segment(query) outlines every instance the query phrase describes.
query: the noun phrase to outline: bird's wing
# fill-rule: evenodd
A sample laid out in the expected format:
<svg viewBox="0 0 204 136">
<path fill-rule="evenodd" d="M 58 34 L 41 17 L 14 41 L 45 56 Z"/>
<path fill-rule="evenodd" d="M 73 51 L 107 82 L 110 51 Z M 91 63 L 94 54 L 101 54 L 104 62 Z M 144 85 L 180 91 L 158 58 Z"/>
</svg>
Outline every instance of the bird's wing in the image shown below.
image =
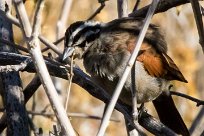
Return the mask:
<svg viewBox="0 0 204 136">
<path fill-rule="evenodd" d="M 163 53 L 158 53 L 158 51 L 151 45 L 144 43 L 143 44 L 141 48 L 142 53 L 139 54 L 137 58 L 138 61 L 143 62 L 144 66 L 148 73 L 152 76 L 163 78 L 169 80 L 178 80 L 183 82 L 187 82 L 187 81 L 182 74 L 179 69 L 174 62 L 165 52 Z"/>
<path fill-rule="evenodd" d="M 164 66 L 167 70 L 167 72 L 165 76 L 166 79 L 171 80 L 178 80 L 184 82 L 188 83 L 187 82 L 187 80 L 186 80 L 181 72 L 174 62 L 166 53 L 162 53 L 162 59 L 164 64 L 165 64 Z"/>
<path fill-rule="evenodd" d="M 103 25 L 102 30 L 102 34 L 105 30 L 105 33 L 109 32 L 109 34 L 119 34 L 127 32 L 130 34 L 133 34 L 135 38 L 136 37 L 139 35 L 141 29 L 142 29 L 144 22 L 142 18 L 135 18 L 127 17 L 125 18 L 117 19 Z M 150 24 L 146 33 L 144 40 L 145 41 L 150 44 L 155 46 L 159 51 L 167 53 L 167 45 L 164 37 L 158 26 L 154 25 L 155 24 Z"/>
</svg>

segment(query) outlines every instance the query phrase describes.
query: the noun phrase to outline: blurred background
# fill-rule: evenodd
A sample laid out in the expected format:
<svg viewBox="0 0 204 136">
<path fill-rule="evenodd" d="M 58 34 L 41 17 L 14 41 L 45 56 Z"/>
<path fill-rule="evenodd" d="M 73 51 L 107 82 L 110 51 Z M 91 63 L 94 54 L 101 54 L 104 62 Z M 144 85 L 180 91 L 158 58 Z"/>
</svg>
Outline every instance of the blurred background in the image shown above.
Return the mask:
<svg viewBox="0 0 204 136">
<path fill-rule="evenodd" d="M 204 65 L 202 49 L 199 44 L 199 38 L 194 18 L 192 9 L 190 4 L 186 4 L 169 10 L 166 12 L 154 15 L 152 22 L 157 25 L 160 26 L 165 35 L 168 45 L 169 50 L 168 55 L 174 60 L 189 83 L 173 82 L 174 86 L 173 90 L 201 99 L 204 99 Z M 58 33 L 57 26 L 64 0 L 45 0 L 45 5 L 43 15 L 41 34 L 51 42 L 53 42 L 62 37 L 67 27 L 73 22 L 81 20 L 85 20 L 90 17 L 100 5 L 97 0 L 73 0 L 69 14 L 65 24 L 62 26 L 61 33 Z M 101 116 L 103 112 L 104 103 L 93 97 L 84 90 L 75 84 L 72 84 L 71 89 L 67 112 L 73 115 L 77 113 L 97 116 Z M 74 116 L 70 116 L 70 119 L 76 132 L 81 136 L 94 136 L 98 131 L 100 120 L 78 117 Z M 201 107 L 196 107 L 196 104 L 190 101 L 180 97 L 174 96 L 174 98 L 176 105 L 188 128 L 190 128 Z M 47 113 L 53 113 L 46 95 L 42 87 L 40 87 L 26 106 L 27 106 L 28 111 L 33 111 L 40 112 L 43 110 Z M 116 111 L 115 111 L 112 116 L 116 121 L 111 121 L 109 126 L 106 132 L 106 136 L 126 136 L 126 130 L 122 114 Z M 94 19 L 98 21 L 107 22 L 117 18 L 117 1 L 113 0 L 110 0 L 105 2 L 106 6 L 104 8 Z M 53 125 L 57 125 L 55 116 L 39 116 L 30 114 L 36 127 L 42 127 L 44 135 L 49 135 L 49 131 L 53 131 Z M 62 102 L 64 104 L 67 97 L 67 89 L 69 82 L 62 79 L 54 79 Z M 33 18 L 37 0 L 26 0 L 25 2 L 26 10 L 32 23 Z M 23 41 L 21 32 L 18 28 L 14 26 L 14 34 L 16 43 L 27 47 Z M 23 72 L 21 75 L 24 88 L 30 81 L 34 75 L 29 73 Z M 151 103 L 147 103 L 145 106 L 150 114 L 157 118 L 156 112 Z M 135 4 L 135 0 L 128 0 L 128 4 L 129 12 L 131 12 Z M 141 2 L 140 8 L 150 3 L 152 1 L 146 0 Z M 76 60 L 76 63 L 84 70 L 81 61 Z M 63 41 L 58 47 L 63 51 Z M 54 53 L 49 50 L 43 54 L 46 55 L 50 52 L 54 54 Z M 46 47 L 42 43 L 42 48 Z M 203 129 L 201 124 L 201 131 Z M 14 9 L 13 14 L 15 15 Z M 198 132 L 199 128 L 197 128 Z"/>
</svg>

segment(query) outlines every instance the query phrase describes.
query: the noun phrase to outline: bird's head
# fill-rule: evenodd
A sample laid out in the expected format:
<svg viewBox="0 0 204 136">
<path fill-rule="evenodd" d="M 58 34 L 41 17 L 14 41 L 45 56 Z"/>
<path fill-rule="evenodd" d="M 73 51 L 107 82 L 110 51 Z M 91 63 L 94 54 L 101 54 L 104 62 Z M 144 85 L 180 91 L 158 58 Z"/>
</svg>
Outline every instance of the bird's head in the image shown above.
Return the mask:
<svg viewBox="0 0 204 136">
<path fill-rule="evenodd" d="M 75 50 L 77 55 L 80 57 L 89 47 L 90 45 L 91 47 L 91 42 L 95 40 L 99 36 L 101 28 L 101 24 L 99 22 L 91 21 L 79 21 L 70 25 L 66 31 L 65 36 L 65 40 L 64 44 L 65 46 L 63 56 L 63 60 L 64 60 L 68 57 L 72 55 Z"/>
</svg>

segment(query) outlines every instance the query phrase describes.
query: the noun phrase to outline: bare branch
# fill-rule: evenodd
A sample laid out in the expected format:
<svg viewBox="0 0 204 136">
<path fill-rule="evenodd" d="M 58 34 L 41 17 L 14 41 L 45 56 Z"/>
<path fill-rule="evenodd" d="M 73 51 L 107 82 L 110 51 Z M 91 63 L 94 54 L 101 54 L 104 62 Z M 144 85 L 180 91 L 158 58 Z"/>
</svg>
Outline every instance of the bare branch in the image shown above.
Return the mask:
<svg viewBox="0 0 204 136">
<path fill-rule="evenodd" d="M 40 35 L 39 36 L 40 41 L 48 47 L 48 48 L 53 50 L 53 51 L 59 55 L 63 54 L 62 53 L 55 45 L 51 43 L 44 37 Z M 10 22 L 14 24 L 19 27 L 20 27 L 20 23 L 19 20 L 15 18 L 9 14 L 5 14 L 4 12 L 0 10 L 0 16 L 4 17 Z M 25 30 L 29 31 L 26 33 L 30 32 L 31 35 L 31 30 L 29 30 L 29 28 Z M 58 40 L 60 41 L 64 38 L 60 39 Z M 26 26 L 28 25 L 26 24 L 25 24 Z"/>
<path fill-rule="evenodd" d="M 73 70 L 74 74 L 73 79 L 73 83 L 77 84 L 83 88 L 90 94 L 94 97 L 103 101 L 103 102 L 108 103 L 110 99 L 110 95 L 104 90 L 103 89 L 92 82 L 89 76 L 84 73 L 79 69 L 78 68 L 74 68 Z M 163 134 L 165 135 L 166 131 L 163 130 L 167 130 L 172 132 L 169 135 L 173 133 L 171 130 L 166 127 L 161 123 L 159 121 L 155 122 L 156 119 L 146 113 L 144 114 L 146 115 L 139 118 L 139 122 L 141 125 L 152 133 L 156 135 Z M 56 62 L 49 59 L 48 59 L 44 61 L 46 62 L 49 73 L 53 76 L 55 76 L 60 78 L 67 79 L 67 70 L 63 66 Z M 5 53 L 0 53 L 0 63 L 4 62 L 4 64 L 8 65 L 21 63 L 21 61 L 23 61 L 31 57 L 26 56 L 17 54 L 4 52 Z M 115 107 L 116 107 L 116 109 L 123 113 L 126 119 L 127 119 L 131 126 L 135 127 L 135 126 L 132 120 L 131 111 L 131 107 L 124 105 L 120 103 L 117 103 Z M 35 82 L 37 82 L 36 86 L 29 83 L 29 87 L 25 87 L 27 88 L 24 92 L 25 98 L 25 102 L 27 102 L 38 87 L 39 87 L 40 83 L 39 79 L 35 78 Z M 35 73 L 36 71 L 33 63 L 30 63 L 29 66 L 24 69 L 24 71 Z M 0 130 L 5 127 L 5 120 L 1 119 L 0 122 Z M 5 114 L 3 114 L 2 118 L 5 118 Z M 158 123 L 156 126 L 158 126 L 157 128 L 154 123 Z"/>
<path fill-rule="evenodd" d="M 26 66 L 27 68 L 28 64 L 29 63 L 33 60 L 31 59 L 26 59 L 26 60 L 22 62 L 18 65 L 10 65 L 0 66 L 0 72 L 6 72 L 17 71 L 21 71 L 25 69 Z"/>
<path fill-rule="evenodd" d="M 99 0 L 100 4 L 101 4 L 99 8 L 86 20 L 92 20 L 95 16 L 101 12 L 101 11 L 105 6 L 105 1 L 107 0 Z"/>
<path fill-rule="evenodd" d="M 132 109 L 133 109 L 132 111 L 133 115 L 132 113 L 133 120 L 135 124 L 136 126 L 137 124 L 137 127 L 138 131 L 140 127 L 138 122 L 138 118 L 137 101 L 137 97 L 136 92 L 137 94 L 135 87 L 135 62 L 134 65 L 132 69 L 131 70 L 131 78 L 132 90 L 131 88 L 132 96 Z M 128 13 L 128 1 L 126 0 L 117 0 L 118 14 L 118 18 L 127 17 Z M 138 132 L 135 128 L 134 131 L 132 128 L 130 131 L 129 127 L 130 128 L 126 122 L 126 127 L 129 135 L 134 136 L 135 136 L 139 135 Z M 139 131 L 142 133 L 143 132 L 142 129 Z M 143 135 L 145 134 L 139 134 L 142 135 Z"/>
<path fill-rule="evenodd" d="M 1 117 L 5 119 L 5 124 L 4 122 L 0 122 L 1 125 L 5 125 L 7 122 L 7 135 L 11 136 L 18 135 L 25 136 L 29 135 L 29 128 L 27 115 L 26 111 L 25 106 L 24 96 L 22 90 L 21 78 L 20 77 L 19 72 L 12 71 L 14 72 L 4 72 L 0 73 L 1 85 L 1 89 L 3 94 L 3 98 L 4 102 L 3 102 L 5 109 L 5 113 L 9 116 L 3 116 Z M 5 41 L 13 42 L 14 41 L 13 37 L 12 24 L 13 23 L 7 22 L 6 18 L 1 16 L 0 19 L 0 38 Z M 12 0 L 1 0 L 0 3 L 0 11 L 6 11 L 8 14 L 11 10 L 12 4 Z M 0 51 L 13 52 L 17 53 L 18 51 L 13 47 L 6 44 L 1 44 Z M 1 130 L 5 129 L 2 127 L 0 127 Z"/>
<path fill-rule="evenodd" d="M 160 0 L 160 1 L 156 10 L 154 14 L 167 11 L 168 10 L 174 7 L 175 7 L 191 2 L 188 0 Z M 133 12 L 129 14 L 129 16 L 134 17 L 145 17 L 150 6 L 150 5 L 146 6 L 145 7 Z M 199 0 L 202 1 L 204 0 Z"/>
<path fill-rule="evenodd" d="M 40 41 L 45 44 L 48 48 L 53 50 L 54 52 L 60 56 L 61 54 L 62 56 L 62 51 L 60 51 L 57 47 L 57 46 L 52 43 L 50 43 L 47 39 L 42 36 L 39 36 Z"/>
<path fill-rule="evenodd" d="M 64 34 L 65 29 L 66 31 L 66 22 L 68 18 L 71 8 L 72 2 L 72 0 L 64 0 L 62 7 L 62 11 L 60 13 L 60 17 L 57 23 L 57 35 L 56 39 L 60 39 L 60 36 L 61 38 Z"/>
<path fill-rule="evenodd" d="M 6 40 L 0 38 L 0 42 L 5 44 L 10 45 L 18 49 L 27 53 L 29 53 L 28 49 L 23 47 L 24 46 L 21 46 Z"/>
<path fill-rule="evenodd" d="M 71 62 L 70 66 L 71 68 L 69 72 L 71 74 L 68 75 L 69 81 L 67 89 L 67 96 L 65 104 L 65 111 L 69 110 L 68 109 L 68 104 L 70 96 L 71 86 L 74 73 L 73 75 L 73 70 L 74 64 L 73 66 L 74 60 L 74 52 L 73 55 L 71 57 Z"/>
<path fill-rule="evenodd" d="M 133 12 L 138 10 L 140 2 L 142 1 L 140 0 L 136 0 L 135 7 L 134 5 Z"/>
<path fill-rule="evenodd" d="M 203 23 L 201 11 L 200 6 L 198 0 L 190 0 L 192 6 L 195 19 L 197 26 L 198 33 L 200 38 L 199 41 L 201 45 L 203 51 L 204 53 L 204 34 Z"/>
<path fill-rule="evenodd" d="M 187 99 L 197 103 L 196 106 L 204 105 L 204 101 L 198 99 L 187 95 L 185 94 L 179 93 L 181 92 L 170 91 L 170 94 L 173 95 L 179 96 Z"/>
<path fill-rule="evenodd" d="M 126 0 L 117 0 L 118 16 L 118 18 L 127 17 L 128 15 L 128 1 Z"/>
<path fill-rule="evenodd" d="M 200 135 L 196 133 L 196 134 L 195 133 L 197 127 L 198 129 L 198 126 L 202 126 L 204 125 L 200 124 L 204 118 L 203 119 L 204 115 L 204 107 L 201 108 L 201 109 L 194 120 L 189 130 L 190 134 L 190 135 Z"/>
<path fill-rule="evenodd" d="M 139 122 L 141 126 L 145 126 L 143 125 L 151 123 L 153 125 L 150 127 L 145 128 L 150 132 L 156 135 L 165 136 L 177 136 L 177 134 L 163 125 L 164 124 L 159 123 L 158 120 L 157 120 L 150 115 L 145 112 L 141 112 L 143 113 L 139 116 L 142 116 L 139 118 Z M 144 118 L 145 118 L 145 120 L 141 120 Z M 159 133 L 157 132 L 158 130 L 159 132 Z"/>
<path fill-rule="evenodd" d="M 12 23 L 17 26 L 20 27 L 20 24 L 18 20 L 9 13 L 7 11 L 5 15 L 5 11 L 4 13 L 1 9 L 0 11 L 0 16 L 5 17 L 3 18 L 7 19 L 7 21 Z"/>
<path fill-rule="evenodd" d="M 41 84 L 40 80 L 38 76 L 35 76 L 31 81 L 24 89 L 22 92 L 24 93 L 25 101 L 26 104 L 28 101 L 39 87 Z M 0 121 L 0 133 L 2 133 L 2 132 L 6 127 L 7 123 L 6 125 L 6 120 L 7 116 L 6 113 L 4 113 L 1 118 Z M 32 58 L 28 58 L 23 61 L 30 59 Z"/>
<path fill-rule="evenodd" d="M 37 6 L 36 11 L 34 16 L 34 20 L 32 34 L 31 35 L 34 40 L 37 39 L 40 34 L 41 30 L 41 26 L 42 14 L 41 16 L 44 6 L 44 0 L 40 0 L 37 2 Z M 27 22 L 28 24 L 30 23 L 28 22 Z M 24 18 L 26 18 L 25 16 Z"/>
<path fill-rule="evenodd" d="M 102 118 L 103 117 L 95 116 L 96 115 L 91 115 L 83 113 L 67 113 L 69 117 L 74 118 L 83 118 L 97 120 L 101 120 Z M 53 113 L 46 113 L 39 111 L 41 112 L 33 111 L 27 111 L 28 113 L 29 114 L 37 116 L 42 116 L 50 118 L 51 117 L 55 116 L 55 114 Z M 121 121 L 120 120 L 112 118 L 111 117 L 110 121 L 117 122 L 117 123 Z"/>
<path fill-rule="evenodd" d="M 39 31 L 41 20 L 41 11 L 40 13 L 42 6 L 40 5 L 44 3 L 40 1 L 38 1 L 39 10 L 36 10 L 36 12 L 34 20 L 35 20 L 33 33 L 32 34 L 32 38 L 26 41 L 30 49 L 30 53 L 36 65 L 35 66 L 37 70 L 38 74 L 45 89 L 47 95 L 54 111 L 59 122 L 60 123 L 63 135 L 71 136 L 75 136 L 75 132 L 71 125 L 71 124 L 59 100 L 58 95 L 50 77 L 42 56 L 40 49 L 39 42 L 37 37 L 39 36 Z M 15 0 L 14 3 L 20 22 L 23 33 L 25 38 L 30 38 L 31 31 L 31 27 L 26 13 L 25 8 L 21 0 Z"/>
<path fill-rule="evenodd" d="M 64 36 L 60 38 L 56 41 L 54 42 L 52 43 L 56 45 L 57 45 L 64 40 Z M 50 49 L 49 46 L 51 46 L 50 43 L 47 44 L 50 45 L 41 50 L 41 52 L 44 52 Z M 59 51 L 59 52 L 61 56 L 61 51 Z M 41 36 L 40 35 L 40 37 L 41 37 Z"/>
<path fill-rule="evenodd" d="M 60 38 L 53 43 L 53 44 L 57 45 L 64 40 L 64 36 Z"/>
</svg>

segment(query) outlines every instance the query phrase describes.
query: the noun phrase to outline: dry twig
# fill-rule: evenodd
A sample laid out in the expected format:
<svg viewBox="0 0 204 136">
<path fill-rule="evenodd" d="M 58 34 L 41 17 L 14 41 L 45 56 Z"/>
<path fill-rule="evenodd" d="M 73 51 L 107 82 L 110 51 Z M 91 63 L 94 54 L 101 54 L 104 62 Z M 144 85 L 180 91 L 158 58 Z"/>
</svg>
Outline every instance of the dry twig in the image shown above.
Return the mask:
<svg viewBox="0 0 204 136">
<path fill-rule="evenodd" d="M 190 128 L 189 129 L 190 135 L 198 135 L 200 134 L 196 133 L 196 128 L 200 127 L 198 126 L 203 126 L 201 123 L 204 118 L 203 119 L 204 115 L 204 106 L 203 106 L 197 115 L 192 124 Z"/>
<path fill-rule="evenodd" d="M 133 108 L 132 112 L 133 120 L 135 124 L 136 126 L 137 124 L 137 129 L 141 132 L 143 133 L 143 134 L 140 135 L 144 135 L 144 134 L 142 129 L 138 124 L 138 120 L 137 115 L 138 117 L 137 102 L 137 97 L 136 92 L 137 94 L 135 87 L 135 62 L 134 65 L 131 71 L 131 75 L 132 91 L 131 89 L 132 95 L 132 110 Z M 126 17 L 127 17 L 128 13 L 128 1 L 126 0 L 118 0 L 117 2 L 118 12 L 118 16 L 119 18 Z M 128 124 L 126 120 L 126 127 L 128 132 L 127 133 L 132 136 L 134 136 L 138 135 L 138 131 L 136 129 L 132 129 Z"/>
<path fill-rule="evenodd" d="M 204 101 L 198 99 L 185 94 L 178 92 L 174 91 L 170 91 L 170 94 L 173 95 L 179 96 L 185 98 L 194 102 L 196 102 L 196 106 L 204 105 Z"/>
<path fill-rule="evenodd" d="M 128 15 L 128 1 L 126 0 L 117 0 L 117 4 L 118 14 L 118 18 L 127 17 Z"/>
<path fill-rule="evenodd" d="M 142 1 L 140 0 L 136 0 L 135 7 L 134 5 L 133 12 L 138 10 L 140 2 Z"/>
<path fill-rule="evenodd" d="M 30 50 L 30 53 L 36 65 L 35 66 L 37 70 L 38 74 L 45 89 L 47 95 L 52 106 L 53 110 L 56 114 L 56 116 L 61 126 L 63 136 L 64 135 L 66 135 L 75 136 L 75 132 L 71 125 L 70 121 L 69 120 L 66 115 L 65 111 L 62 106 L 60 102 L 56 91 L 52 82 L 45 64 L 41 53 L 38 39 L 40 27 L 41 19 L 41 14 L 43 6 L 44 1 L 39 1 L 37 7 L 37 9 L 35 15 L 33 28 L 32 37 L 29 36 L 31 36 L 31 32 L 32 30 L 26 13 L 25 8 L 21 0 L 15 0 L 14 3 L 16 10 L 17 13 L 20 21 L 21 27 L 23 31 L 24 36 Z"/>
<path fill-rule="evenodd" d="M 29 63 L 33 60 L 31 59 L 26 59 L 26 60 L 22 62 L 18 65 L 10 65 L 0 66 L 0 72 L 6 72 L 17 71 L 21 71 L 25 69 L 26 66 L 27 68 L 28 64 Z"/>
<path fill-rule="evenodd" d="M 94 97 L 95 97 L 101 100 L 106 103 L 108 103 L 110 99 L 110 95 L 104 90 L 103 89 L 92 82 L 89 76 L 84 73 L 84 72 L 77 68 L 73 69 L 74 74 L 73 79 L 73 83 L 77 84 L 83 88 L 90 94 Z M 160 134 L 164 134 L 165 135 L 168 131 L 168 135 L 171 136 L 175 134 L 175 133 L 171 131 L 168 127 L 165 126 L 150 115 L 146 113 L 142 113 L 142 115 L 140 119 L 139 117 L 139 122 L 141 126 L 142 126 L 148 130 L 152 133 L 156 135 Z M 53 76 L 55 76 L 60 78 L 67 79 L 67 70 L 62 66 L 55 62 L 51 60 L 45 60 L 45 62 L 49 71 L 49 73 Z M 30 57 L 22 55 L 4 52 L 5 53 L 0 53 L 0 64 L 2 61 L 5 62 L 5 58 L 7 60 L 5 64 L 9 65 L 14 64 L 20 63 L 20 62 L 25 60 Z M 33 83 L 29 83 L 29 84 L 24 90 L 25 102 L 27 102 L 35 92 L 40 85 L 40 81 L 36 76 Z M 129 123 L 132 127 L 136 127 L 135 126 L 132 120 L 132 116 L 130 115 L 131 111 L 131 107 L 118 103 L 116 104 L 116 109 L 123 113 L 123 114 Z M 5 118 L 6 120 L 6 114 L 3 114 L 2 118 L 0 120 L 0 130 L 4 129 L 6 127 L 6 123 Z M 24 71 L 35 73 L 36 71 L 32 62 Z"/>
<path fill-rule="evenodd" d="M 190 0 L 192 6 L 195 19 L 197 26 L 197 28 L 199 36 L 200 40 L 199 38 L 199 44 L 200 42 L 203 51 L 204 53 L 204 35 L 203 22 L 202 17 L 201 10 L 198 0 Z"/>
<path fill-rule="evenodd" d="M 101 11 L 105 6 L 105 1 L 108 1 L 106 0 L 98 0 L 101 5 L 100 6 L 87 20 L 92 20 L 95 16 L 101 12 Z"/>
<path fill-rule="evenodd" d="M 18 49 L 27 53 L 29 53 L 28 49 L 23 47 L 23 46 L 18 45 L 14 43 L 0 38 L 0 42 L 14 47 Z"/>
<path fill-rule="evenodd" d="M 74 74 L 73 75 L 73 70 L 74 64 L 73 66 L 74 58 L 74 52 L 73 55 L 71 57 L 71 62 L 70 66 L 71 68 L 69 72 L 71 73 L 68 75 L 68 77 L 69 81 L 67 89 L 67 96 L 65 106 L 65 111 L 69 110 L 68 109 L 68 103 L 70 95 L 71 88 L 73 76 Z"/>
<path fill-rule="evenodd" d="M 57 45 L 64 40 L 64 36 L 60 38 L 54 42 L 52 43 L 55 45 Z M 40 51 L 42 52 L 42 53 L 50 49 L 48 45 L 47 47 L 46 47 Z M 50 44 L 49 42 L 48 44 Z M 60 55 L 61 55 L 61 54 L 60 53 Z"/>
<path fill-rule="evenodd" d="M 154 14 L 167 11 L 168 10 L 175 7 L 191 2 L 188 0 L 160 0 L 160 1 L 156 10 Z M 129 14 L 128 16 L 135 17 L 145 17 L 150 6 L 149 4 L 148 6 L 146 6 L 140 9 Z M 200 0 L 198 1 L 202 1 L 204 0 Z"/>
<path fill-rule="evenodd" d="M 56 54 L 61 55 L 62 53 L 54 44 L 49 42 L 46 38 L 40 35 L 39 34 L 39 38 L 42 43 L 45 44 L 48 48 L 53 50 Z M 6 14 L 2 11 L 0 9 L 0 16 L 1 16 L 5 17 L 8 21 L 14 24 L 19 27 L 20 27 L 20 23 L 18 19 L 17 19 L 11 15 L 10 14 Z M 31 33 L 32 29 L 31 28 L 28 28 L 28 30 L 27 28 L 25 32 L 26 34 Z M 26 26 L 29 24 L 25 24 Z M 26 23 L 28 21 L 27 19 Z M 61 41 L 61 39 L 58 40 Z"/>
</svg>

